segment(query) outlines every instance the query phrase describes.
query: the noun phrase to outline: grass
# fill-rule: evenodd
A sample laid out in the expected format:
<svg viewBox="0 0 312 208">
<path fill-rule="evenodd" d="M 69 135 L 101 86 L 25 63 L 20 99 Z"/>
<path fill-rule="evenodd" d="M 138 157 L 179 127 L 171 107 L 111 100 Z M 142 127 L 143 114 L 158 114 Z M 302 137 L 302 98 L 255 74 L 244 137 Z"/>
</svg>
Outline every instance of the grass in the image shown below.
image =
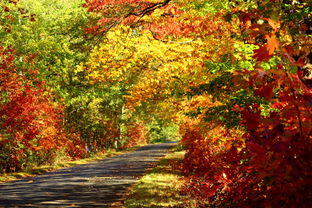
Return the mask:
<svg viewBox="0 0 312 208">
<path fill-rule="evenodd" d="M 153 169 L 146 175 L 141 178 L 132 188 L 127 198 L 122 207 L 125 208 L 174 208 L 190 208 L 194 207 L 195 201 L 190 200 L 188 196 L 181 194 L 180 188 L 183 184 L 181 172 L 176 168 L 181 162 L 184 156 L 185 152 L 183 151 L 176 151 L 166 156 L 166 157 L 161 160 L 158 166 Z"/>
<path fill-rule="evenodd" d="M 118 205 L 118 207 L 127 208 L 190 208 L 195 207 L 195 201 L 191 200 L 188 196 L 181 194 L 180 189 L 183 184 L 181 172 L 177 169 L 186 152 L 176 149 L 173 153 L 169 154 L 160 161 L 157 167 L 153 168 L 149 173 L 141 178 L 131 189 L 128 195 L 124 197 L 127 199 L 122 205 Z M 36 167 L 26 171 L 0 175 L 0 182 L 6 182 L 4 181 L 15 180 L 24 177 L 31 176 L 66 167 L 89 163 L 89 162 L 117 155 L 124 154 L 122 153 L 133 151 L 139 147 L 138 146 L 121 151 L 112 150 L 104 153 L 99 153 L 91 157 L 84 159 L 73 161 L 60 161 L 53 165 Z"/>
<path fill-rule="evenodd" d="M 84 164 L 94 161 L 122 154 L 128 152 L 134 151 L 136 149 L 141 146 L 136 146 L 134 147 L 119 151 L 117 151 L 113 149 L 105 152 L 101 152 L 84 159 L 77 160 L 73 161 L 59 160 L 55 163 L 50 165 L 45 165 L 37 167 L 30 168 L 19 172 L 0 174 L 0 183 L 19 179 L 25 177 L 27 177 L 45 173 L 51 171 L 63 168 Z"/>
</svg>

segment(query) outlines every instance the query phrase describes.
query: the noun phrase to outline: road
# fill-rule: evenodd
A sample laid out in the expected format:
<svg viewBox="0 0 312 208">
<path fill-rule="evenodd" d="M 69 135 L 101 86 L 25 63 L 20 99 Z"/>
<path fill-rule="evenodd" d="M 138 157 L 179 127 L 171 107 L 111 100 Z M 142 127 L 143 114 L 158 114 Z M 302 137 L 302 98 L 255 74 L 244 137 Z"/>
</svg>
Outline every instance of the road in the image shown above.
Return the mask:
<svg viewBox="0 0 312 208">
<path fill-rule="evenodd" d="M 160 158 L 167 154 L 170 148 L 176 144 L 172 143 L 164 143 L 162 144 L 155 144 L 144 146 L 133 152 L 127 153 L 117 156 L 96 161 L 86 164 L 62 169 L 33 177 L 23 178 L 23 179 L 0 184 L 0 207 L 78 207 L 86 208 L 91 207 L 112 207 L 112 204 L 120 201 L 129 188 L 150 168 L 156 165 Z"/>
</svg>

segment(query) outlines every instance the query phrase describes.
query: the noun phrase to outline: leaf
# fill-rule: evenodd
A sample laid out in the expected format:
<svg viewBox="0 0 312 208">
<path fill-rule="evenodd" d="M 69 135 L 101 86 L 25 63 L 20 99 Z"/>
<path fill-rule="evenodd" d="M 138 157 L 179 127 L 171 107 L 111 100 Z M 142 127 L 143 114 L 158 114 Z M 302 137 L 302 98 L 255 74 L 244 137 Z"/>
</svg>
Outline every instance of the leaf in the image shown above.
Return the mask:
<svg viewBox="0 0 312 208">
<path fill-rule="evenodd" d="M 271 58 L 274 53 L 276 49 L 278 49 L 279 44 L 276 38 L 276 35 L 274 34 L 270 34 L 272 35 L 265 35 L 265 40 L 266 38 L 267 42 L 264 46 L 259 46 L 259 49 L 254 50 L 254 58 L 255 58 L 259 61 L 267 61 Z"/>
<path fill-rule="evenodd" d="M 263 19 L 268 21 L 268 23 L 272 28 L 274 31 L 277 31 L 280 26 L 280 22 L 272 20 L 271 18 L 263 18 Z"/>
<path fill-rule="evenodd" d="M 270 55 L 267 47 L 265 46 L 260 46 L 259 49 L 254 50 L 254 55 L 253 57 L 259 61 L 267 61 L 273 56 L 271 55 Z"/>
<path fill-rule="evenodd" d="M 259 94 L 259 95 L 264 97 L 268 100 L 271 100 L 274 95 L 274 91 L 275 83 L 273 82 L 274 83 L 270 83 L 265 85 L 259 86 L 261 87 L 257 90 L 257 94 Z"/>
<path fill-rule="evenodd" d="M 276 49 L 278 49 L 279 44 L 276 38 L 276 35 L 274 34 L 270 35 L 272 36 L 266 35 L 265 37 L 267 40 L 266 48 L 268 49 L 268 54 L 271 55 L 273 54 Z"/>
</svg>

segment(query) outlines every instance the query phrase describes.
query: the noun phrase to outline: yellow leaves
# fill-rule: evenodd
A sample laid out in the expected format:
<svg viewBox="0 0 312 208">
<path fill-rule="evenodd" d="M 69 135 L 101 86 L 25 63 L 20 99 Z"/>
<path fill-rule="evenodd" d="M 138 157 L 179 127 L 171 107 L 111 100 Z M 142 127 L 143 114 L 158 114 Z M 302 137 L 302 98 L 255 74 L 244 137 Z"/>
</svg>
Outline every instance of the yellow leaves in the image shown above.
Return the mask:
<svg viewBox="0 0 312 208">
<path fill-rule="evenodd" d="M 76 68 L 74 71 L 76 73 L 83 72 L 85 69 L 85 67 L 81 62 Z"/>
<path fill-rule="evenodd" d="M 189 59 L 197 49 L 192 46 L 191 41 L 186 39 L 178 42 L 164 42 L 156 40 L 150 32 L 145 30 L 131 29 L 126 26 L 118 26 L 107 33 L 107 36 L 104 42 L 98 47 L 93 50 L 88 61 L 84 66 L 80 65 L 77 69 L 77 71 L 84 70 L 88 72 L 88 77 L 95 82 L 106 80 L 116 81 L 120 81 L 124 79 L 128 79 L 129 75 L 136 73 L 140 73 L 144 71 L 150 70 L 149 74 L 158 71 L 179 70 L 184 69 L 193 64 Z M 194 44 L 196 41 L 192 41 Z"/>
<path fill-rule="evenodd" d="M 162 9 L 158 9 L 154 10 L 154 11 L 151 16 L 152 17 L 160 17 L 164 14 L 164 10 Z"/>
<path fill-rule="evenodd" d="M 99 73 L 101 72 L 95 71 L 89 75 L 89 79 L 90 78 L 94 80 L 97 80 L 102 78 L 101 74 Z"/>
<path fill-rule="evenodd" d="M 223 54 L 233 49 L 233 43 L 226 41 L 222 42 L 220 38 L 212 35 L 203 38 L 199 37 L 182 37 L 174 41 L 160 41 L 155 39 L 150 31 L 142 29 L 133 29 L 129 27 L 120 25 L 110 30 L 102 43 L 91 52 L 90 59 L 83 65 L 79 65 L 76 70 L 78 72 L 85 71 L 89 80 L 90 84 L 96 83 L 103 86 L 112 85 L 122 82 L 125 86 L 127 90 L 126 100 L 128 109 L 132 109 L 139 106 L 144 102 L 158 103 L 165 102 L 175 91 L 179 93 L 185 91 L 190 82 L 193 87 L 197 85 L 207 82 L 208 77 L 204 61 L 212 57 L 219 58 L 219 54 Z M 156 10 L 151 16 L 161 15 L 164 10 Z"/>
<path fill-rule="evenodd" d="M 117 29 L 110 30 L 107 34 L 106 36 L 107 40 L 113 41 L 117 39 L 127 38 L 125 37 L 127 37 L 129 32 L 130 32 L 130 28 L 126 26 L 122 25 L 119 25 L 119 26 L 115 28 Z"/>
</svg>

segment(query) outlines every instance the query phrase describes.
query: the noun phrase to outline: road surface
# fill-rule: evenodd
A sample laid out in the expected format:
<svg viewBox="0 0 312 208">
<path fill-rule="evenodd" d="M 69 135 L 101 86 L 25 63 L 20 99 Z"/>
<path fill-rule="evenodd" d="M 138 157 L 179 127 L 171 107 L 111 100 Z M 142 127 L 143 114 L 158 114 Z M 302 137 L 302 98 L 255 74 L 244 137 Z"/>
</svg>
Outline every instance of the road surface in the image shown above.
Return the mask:
<svg viewBox="0 0 312 208">
<path fill-rule="evenodd" d="M 81 207 L 85 208 L 92 207 L 112 207 L 112 204 L 121 200 L 123 195 L 127 192 L 128 188 L 132 185 L 150 168 L 156 165 L 160 158 L 167 154 L 170 148 L 176 144 L 173 143 L 165 143 L 161 144 L 155 144 L 144 146 L 133 152 L 96 161 L 86 164 L 62 169 L 33 177 L 23 178 L 23 179 L 0 184 L 0 207 L 63 207 Z"/>
</svg>

